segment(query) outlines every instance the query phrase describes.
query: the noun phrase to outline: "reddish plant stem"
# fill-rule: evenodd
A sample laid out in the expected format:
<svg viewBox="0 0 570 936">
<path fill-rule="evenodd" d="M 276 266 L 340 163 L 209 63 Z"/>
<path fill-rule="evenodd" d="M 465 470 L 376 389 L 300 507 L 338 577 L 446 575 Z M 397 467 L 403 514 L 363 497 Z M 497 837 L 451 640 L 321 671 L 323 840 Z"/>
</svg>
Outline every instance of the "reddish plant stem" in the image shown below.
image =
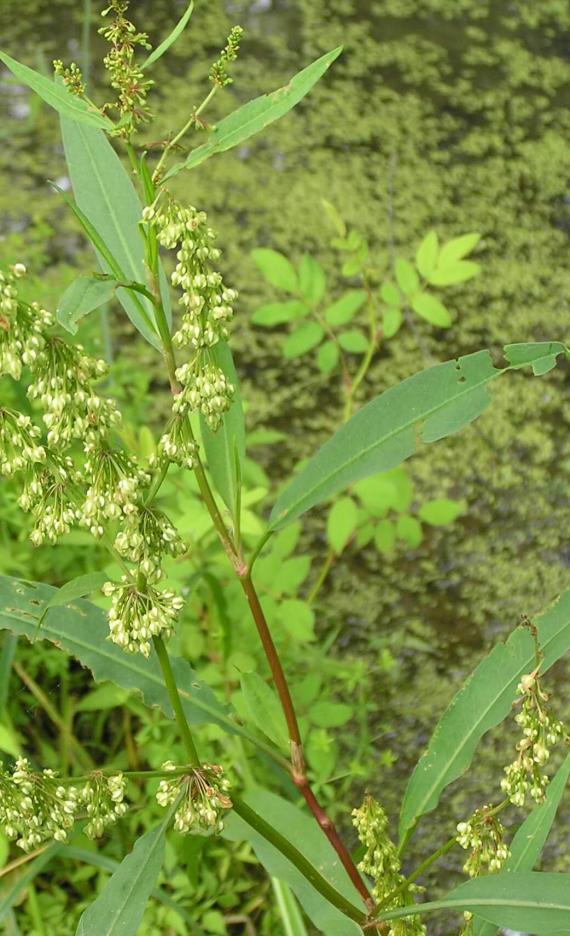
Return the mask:
<svg viewBox="0 0 570 936">
<path fill-rule="evenodd" d="M 333 822 L 320 805 L 312 790 L 307 776 L 302 741 L 295 711 L 287 681 L 262 607 L 250 574 L 240 575 L 240 580 L 259 634 L 286 720 L 289 734 L 293 782 L 302 794 L 309 809 L 339 857 L 350 879 L 361 896 L 369 912 L 374 910 L 374 902 L 348 851 L 340 838 Z"/>
</svg>

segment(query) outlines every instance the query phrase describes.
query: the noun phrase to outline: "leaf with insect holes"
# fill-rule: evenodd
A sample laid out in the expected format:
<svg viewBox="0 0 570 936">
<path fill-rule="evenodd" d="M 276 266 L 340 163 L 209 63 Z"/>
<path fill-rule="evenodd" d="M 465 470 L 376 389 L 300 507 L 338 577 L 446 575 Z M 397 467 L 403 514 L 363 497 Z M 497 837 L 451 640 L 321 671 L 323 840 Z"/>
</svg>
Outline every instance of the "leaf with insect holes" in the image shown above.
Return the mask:
<svg viewBox="0 0 570 936">
<path fill-rule="evenodd" d="M 308 322 L 298 328 L 288 336 L 283 345 L 283 353 L 286 359 L 292 359 L 303 355 L 307 353 L 319 344 L 324 334 L 322 327 L 317 322 Z"/>
<path fill-rule="evenodd" d="M 278 251 L 268 248 L 258 248 L 251 251 L 251 256 L 267 282 L 276 288 L 286 292 L 295 293 L 299 287 L 297 273 L 288 258 Z"/>
<path fill-rule="evenodd" d="M 336 327 L 344 325 L 351 321 L 366 301 L 367 295 L 366 290 L 353 290 L 346 293 L 325 310 L 325 319 L 330 326 Z"/>
<path fill-rule="evenodd" d="M 259 97 L 247 103 L 220 121 L 209 133 L 208 141 L 192 151 L 184 162 L 175 165 L 164 176 L 165 182 L 184 169 L 191 169 L 218 153 L 226 151 L 241 144 L 287 113 L 306 96 L 340 54 L 343 47 L 338 47 L 325 54 L 297 74 L 284 86 L 271 93 Z"/>
<path fill-rule="evenodd" d="M 417 250 L 415 259 L 417 268 L 422 277 L 427 278 L 435 269 L 438 261 L 439 245 L 437 233 L 432 229 L 424 237 Z"/>
</svg>

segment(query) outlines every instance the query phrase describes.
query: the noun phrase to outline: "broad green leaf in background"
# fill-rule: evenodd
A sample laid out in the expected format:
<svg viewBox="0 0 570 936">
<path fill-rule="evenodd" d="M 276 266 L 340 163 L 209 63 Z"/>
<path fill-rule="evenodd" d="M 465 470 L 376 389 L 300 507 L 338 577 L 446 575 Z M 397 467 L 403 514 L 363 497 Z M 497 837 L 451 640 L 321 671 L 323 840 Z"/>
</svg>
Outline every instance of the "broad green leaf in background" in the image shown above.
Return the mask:
<svg viewBox="0 0 570 936">
<path fill-rule="evenodd" d="M 445 243 L 440 249 L 437 265 L 439 267 L 444 267 L 452 265 L 461 260 L 475 248 L 481 239 L 481 235 L 477 233 L 469 233 L 453 239 Z"/>
<path fill-rule="evenodd" d="M 468 768 L 480 739 L 485 733 L 499 724 L 510 714 L 521 677 L 535 667 L 535 645 L 529 631 L 521 626 L 514 631 L 505 643 L 498 644 L 480 664 L 456 695 L 441 718 L 425 751 L 418 763 L 408 784 L 402 806 L 400 820 L 400 839 L 404 842 L 419 818 L 436 807 L 442 791 Z M 555 605 L 535 620 L 541 649 L 544 655 L 541 671 L 545 671 L 570 649 L 570 590 L 563 594 Z"/>
<path fill-rule="evenodd" d="M 159 46 L 150 53 L 140 67 L 144 71 L 150 67 L 167 52 L 170 47 L 175 43 L 186 27 L 193 12 L 194 4 L 191 0 L 186 10 L 172 31 Z"/>
<path fill-rule="evenodd" d="M 324 55 L 293 77 L 288 84 L 271 93 L 257 98 L 247 103 L 219 122 L 210 133 L 208 142 L 194 149 L 184 162 L 175 165 L 164 175 L 164 182 L 177 174 L 182 170 L 194 168 L 215 154 L 226 151 L 241 144 L 287 113 L 308 93 L 342 51 L 341 46 Z"/>
<path fill-rule="evenodd" d="M 436 297 L 428 293 L 419 292 L 411 299 L 411 306 L 416 313 L 431 324 L 437 327 L 449 327 L 452 323 L 450 313 L 440 300 Z"/>
<path fill-rule="evenodd" d="M 280 797 L 267 791 L 257 790 L 243 796 L 246 803 L 300 849 L 311 864 L 345 897 L 360 908 L 361 900 L 332 847 L 311 816 Z M 308 916 L 319 931 L 327 936 L 362 936 L 361 928 L 332 905 L 316 890 L 287 858 L 235 813 L 229 813 L 222 836 L 231 841 L 246 841 L 250 842 L 259 860 L 269 874 L 288 884 L 296 895 Z"/>
<path fill-rule="evenodd" d="M 291 300 L 284 302 L 269 303 L 262 306 L 255 311 L 252 316 L 252 320 L 253 324 L 264 327 L 273 327 L 293 321 L 300 318 L 309 313 L 308 307 L 302 302 L 298 300 Z"/>
<path fill-rule="evenodd" d="M 427 278 L 433 271 L 436 267 L 438 259 L 439 245 L 437 233 L 432 229 L 424 237 L 417 250 L 415 259 L 417 268 L 422 277 Z"/>
<path fill-rule="evenodd" d="M 324 334 L 322 327 L 316 322 L 308 322 L 298 328 L 288 336 L 283 345 L 283 354 L 288 359 L 292 359 L 301 356 L 314 348 L 321 340 Z"/>
<path fill-rule="evenodd" d="M 280 748 L 286 751 L 289 749 L 289 741 L 285 719 L 278 699 L 275 693 L 267 684 L 264 679 L 255 672 L 242 674 L 240 681 L 244 702 L 252 723 L 266 736 Z"/>
<path fill-rule="evenodd" d="M 446 286 L 455 285 L 466 281 L 477 275 L 480 271 L 480 265 L 472 261 L 459 260 L 461 261 L 450 262 L 444 266 L 440 264 L 427 278 L 429 283 L 435 286 Z"/>
<path fill-rule="evenodd" d="M 129 176 L 110 143 L 101 131 L 63 119 L 61 124 L 65 153 L 71 182 L 77 204 L 103 240 L 121 272 L 125 282 L 146 283 L 143 243 L 138 226 L 142 215 L 142 206 Z M 117 298 L 135 326 L 152 345 L 160 349 L 161 343 L 156 330 L 146 322 L 155 323 L 154 309 L 150 300 L 125 289 L 117 289 Z M 161 268 L 161 294 L 168 322 L 171 318 L 169 294 L 165 276 Z M 99 264 L 104 273 L 117 274 L 98 251 Z"/>
<path fill-rule="evenodd" d="M 513 367 L 522 366 L 520 359 L 524 354 L 521 345 L 507 345 L 503 350 L 509 364 L 504 368 L 494 368 L 489 351 L 480 351 L 427 369 L 401 382 L 364 406 L 319 450 L 278 497 L 270 516 L 270 529 L 280 529 L 312 507 L 362 478 L 387 470 L 399 464 L 414 453 L 418 435 L 424 443 L 437 441 L 458 431 L 478 417 L 491 401 L 486 387 L 493 380 Z M 566 346 L 559 342 L 533 343 L 533 357 L 523 363 L 545 371 L 555 364 L 558 354 L 569 355 Z"/>
<path fill-rule="evenodd" d="M 91 670 L 96 681 L 111 681 L 124 688 L 142 695 L 145 705 L 158 707 L 168 715 L 172 714 L 159 665 L 154 656 L 146 659 L 139 654 L 127 654 L 108 639 L 108 625 L 104 610 L 81 598 L 71 606 L 62 606 L 57 615 L 48 615 L 40 633 L 41 637 L 59 646 Z M 0 575 L 0 629 L 7 629 L 32 641 L 36 634 L 38 622 L 48 602 L 58 590 L 46 585 L 26 582 Z M 211 689 L 197 680 L 196 675 L 187 662 L 179 658 L 171 658 L 176 679 L 181 695 L 186 716 L 191 723 L 215 723 L 232 733 L 243 734 L 238 725 L 229 717 L 227 708 L 219 703 Z"/>
<path fill-rule="evenodd" d="M 172 820 L 173 809 L 171 808 L 161 824 L 141 836 L 135 843 L 133 850 L 126 856 L 107 882 L 95 901 L 85 910 L 80 919 L 75 936 L 136 936 L 148 901 L 156 885 L 164 858 L 165 840 L 166 831 Z"/>
<path fill-rule="evenodd" d="M 547 788 L 545 801 L 535 807 L 518 829 L 510 846 L 510 854 L 502 869 L 501 873 L 531 871 L 540 858 L 570 776 L 570 755 L 568 755 Z M 475 918 L 473 922 L 474 936 L 496 936 L 497 927 Z"/>
<path fill-rule="evenodd" d="M 113 129 L 113 123 L 99 112 L 89 103 L 71 92 L 64 83 L 57 83 L 53 79 L 48 78 L 20 63 L 7 54 L 0 51 L 0 59 L 18 80 L 22 82 L 30 88 L 49 105 L 65 117 L 79 123 L 103 130 L 109 131 Z"/>
<path fill-rule="evenodd" d="M 365 290 L 352 290 L 347 292 L 326 309 L 325 316 L 327 323 L 333 327 L 337 327 L 346 324 L 353 319 L 356 314 L 366 301 L 367 297 Z"/>
<path fill-rule="evenodd" d="M 337 555 L 343 551 L 356 529 L 358 521 L 358 510 L 354 501 L 349 497 L 342 497 L 335 502 L 329 512 L 327 520 L 327 535 L 329 543 L 332 548 Z"/>
<path fill-rule="evenodd" d="M 464 515 L 467 510 L 467 503 L 463 500 L 458 501 L 449 499 L 442 498 L 432 500 L 424 503 L 420 508 L 419 513 L 420 518 L 425 522 L 434 526 L 441 526 L 450 524 L 458 517 Z"/>
<path fill-rule="evenodd" d="M 570 875 L 561 873 L 516 872 L 485 875 L 463 883 L 439 901 L 415 905 L 414 912 L 422 915 L 441 910 L 466 910 L 477 914 L 496 926 L 523 932 L 532 932 L 538 936 L 560 936 L 570 932 Z M 404 909 L 380 913 L 378 919 L 383 920 L 399 919 L 409 914 Z"/>
<path fill-rule="evenodd" d="M 264 277 L 272 286 L 285 292 L 296 293 L 299 287 L 297 273 L 288 258 L 278 251 L 268 248 L 256 248 L 251 253 L 252 257 Z"/>
<path fill-rule="evenodd" d="M 322 374 L 329 374 L 337 365 L 339 358 L 339 352 L 338 347 L 334 342 L 329 340 L 320 346 L 317 355 L 317 365 Z"/>
<path fill-rule="evenodd" d="M 56 311 L 56 319 L 70 334 L 76 334 L 78 330 L 77 322 L 91 312 L 112 300 L 119 282 L 111 276 L 103 275 L 86 275 L 79 277 L 72 282 L 59 301 Z"/>
<path fill-rule="evenodd" d="M 241 519 L 235 515 L 238 507 L 241 472 L 245 461 L 246 447 L 245 424 L 238 379 L 231 352 L 226 342 L 219 342 L 209 352 L 214 361 L 222 370 L 234 388 L 234 394 L 230 408 L 224 415 L 222 424 L 214 433 L 209 427 L 204 419 L 200 417 L 203 442 L 208 464 L 215 486 L 237 523 Z"/>
<path fill-rule="evenodd" d="M 324 294 L 326 286 L 326 280 L 325 273 L 321 265 L 309 254 L 304 254 L 299 265 L 298 271 L 299 283 L 299 289 L 304 299 L 312 306 L 317 305 L 321 300 Z"/>
<path fill-rule="evenodd" d="M 396 258 L 394 266 L 394 270 L 397 282 L 401 290 L 406 296 L 410 296 L 417 292 L 420 286 L 419 278 L 415 268 L 410 262 L 402 258 Z"/>
</svg>

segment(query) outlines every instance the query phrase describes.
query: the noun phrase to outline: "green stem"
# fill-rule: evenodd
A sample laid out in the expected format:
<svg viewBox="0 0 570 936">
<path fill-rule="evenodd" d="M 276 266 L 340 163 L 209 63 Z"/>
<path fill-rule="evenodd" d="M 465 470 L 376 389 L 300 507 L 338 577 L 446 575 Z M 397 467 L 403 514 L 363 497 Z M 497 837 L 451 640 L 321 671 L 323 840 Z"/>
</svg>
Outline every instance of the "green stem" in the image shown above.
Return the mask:
<svg viewBox="0 0 570 936">
<path fill-rule="evenodd" d="M 356 906 L 333 887 L 295 846 L 242 800 L 238 798 L 233 798 L 233 807 L 235 812 L 247 823 L 283 854 L 301 873 L 313 886 L 324 897 L 334 906 L 356 922 L 363 924 L 366 920 L 366 915 Z"/>
<path fill-rule="evenodd" d="M 335 554 L 333 549 L 330 547 L 317 579 L 310 591 L 306 599 L 309 605 L 313 603 L 321 589 L 327 577 L 333 562 Z"/>
<path fill-rule="evenodd" d="M 169 698 L 176 720 L 191 766 L 200 766 L 200 760 L 184 711 L 172 669 L 169 657 L 163 639 L 159 636 L 153 636 L 154 647 L 157 654 Z"/>
<path fill-rule="evenodd" d="M 436 861 L 451 850 L 457 843 L 457 838 L 453 836 L 437 850 L 429 856 L 393 891 L 379 904 L 378 909 L 381 910 L 389 906 L 401 893 L 406 891 L 413 882 L 419 877 Z"/>
<path fill-rule="evenodd" d="M 210 91 L 206 97 L 199 106 L 192 114 L 186 123 L 170 142 L 166 145 L 153 174 L 153 181 L 159 180 L 160 172 L 169 153 L 191 128 L 195 122 L 197 117 L 200 115 L 212 99 L 219 87 L 216 84 Z"/>
</svg>

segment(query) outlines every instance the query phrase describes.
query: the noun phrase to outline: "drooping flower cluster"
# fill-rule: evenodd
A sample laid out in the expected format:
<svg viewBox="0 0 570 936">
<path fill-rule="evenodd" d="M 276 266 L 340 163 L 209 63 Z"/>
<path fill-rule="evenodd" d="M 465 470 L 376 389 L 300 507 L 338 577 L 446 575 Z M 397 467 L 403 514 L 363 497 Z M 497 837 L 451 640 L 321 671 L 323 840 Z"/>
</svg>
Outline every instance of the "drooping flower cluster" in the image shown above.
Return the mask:
<svg viewBox="0 0 570 936">
<path fill-rule="evenodd" d="M 121 773 L 111 776 L 107 776 L 100 772 L 95 772 L 80 791 L 80 801 L 89 818 L 84 828 L 85 834 L 91 838 L 99 838 L 109 826 L 113 824 L 128 811 L 128 804 L 124 801 L 125 787 L 125 779 Z"/>
<path fill-rule="evenodd" d="M 57 59 L 53 61 L 53 66 L 55 75 L 62 79 L 64 83 L 72 93 L 80 97 L 84 95 L 86 88 L 82 73 L 76 63 L 72 63 L 66 67 L 61 60 Z"/>
<path fill-rule="evenodd" d="M 138 467 L 132 456 L 111 446 L 105 441 L 89 442 L 85 445 L 85 471 L 89 484 L 80 515 L 81 523 L 88 527 L 93 536 L 98 537 L 103 535 L 107 521 L 134 515 L 138 509 L 141 486 L 148 483 L 150 479 L 149 475 Z"/>
<path fill-rule="evenodd" d="M 59 537 L 69 532 L 77 519 L 78 513 L 75 498 L 79 490 L 80 477 L 70 457 L 49 453 L 44 464 L 37 470 L 28 472 L 18 504 L 21 508 L 32 515 L 35 525 L 30 536 L 32 543 L 37 546 L 46 541 L 55 543 Z"/>
<path fill-rule="evenodd" d="M 19 299 L 16 282 L 27 272 L 25 266 L 19 262 L 6 271 L 0 271 L 0 375 L 7 374 L 17 380 L 21 378 L 22 365 L 33 366 L 44 344 L 43 332 L 53 323 L 53 316 L 36 303 L 29 305 Z"/>
<path fill-rule="evenodd" d="M 389 835 L 387 815 L 381 806 L 370 796 L 366 796 L 361 807 L 352 811 L 353 822 L 361 842 L 366 848 L 365 854 L 358 866 L 361 871 L 371 876 L 374 881 L 372 893 L 376 902 L 383 905 L 383 909 L 395 909 L 410 905 L 412 895 L 417 889 L 412 883 L 395 894 L 393 901 L 386 902 L 386 898 L 405 884 L 405 879 L 401 872 L 397 850 Z M 418 915 L 411 915 L 407 917 L 389 922 L 388 936 L 424 936 L 426 930 Z"/>
<path fill-rule="evenodd" d="M 485 806 L 475 811 L 468 821 L 462 822 L 457 825 L 457 841 L 461 847 L 471 852 L 462 869 L 471 877 L 475 877 L 481 874 L 498 872 L 509 855 L 509 851 L 504 842 L 505 829 L 502 824 L 493 813 L 491 806 Z"/>
<path fill-rule="evenodd" d="M 243 38 L 244 31 L 241 26 L 235 26 L 231 30 L 228 36 L 227 42 L 218 59 L 211 67 L 209 76 L 210 80 L 216 87 L 223 88 L 231 84 L 233 80 L 228 74 L 227 69 L 228 65 L 236 60 L 239 50 L 240 44 Z"/>
<path fill-rule="evenodd" d="M 80 798 L 77 788 L 67 785 L 62 785 L 53 770 L 32 771 L 29 762 L 26 758 L 18 758 L 11 773 L 0 769 L 0 827 L 4 835 L 11 840 L 16 840 L 17 845 L 25 851 L 31 851 L 46 841 L 53 839 L 60 842 L 65 842 L 73 825 L 80 802 Z"/>
<path fill-rule="evenodd" d="M 17 412 L 1 408 L 0 413 L 0 474 L 9 476 L 28 467 L 32 463 L 41 463 L 45 461 L 46 454 L 44 448 L 37 442 L 41 435 L 40 430 L 34 426 L 29 417 Z"/>
<path fill-rule="evenodd" d="M 505 776 L 501 782 L 501 788 L 513 804 L 520 807 L 524 805 L 527 793 L 538 803 L 544 801 L 545 791 L 550 778 L 542 771 L 550 756 L 550 748 L 565 736 L 565 729 L 563 724 L 547 711 L 548 694 L 541 689 L 538 669 L 522 677 L 518 688 L 521 698 L 517 701 L 521 706 L 521 710 L 514 719 L 523 731 L 523 738 L 517 745 L 518 757 L 505 770 Z"/>
<path fill-rule="evenodd" d="M 161 577 L 161 564 L 164 555 L 181 556 L 186 549 L 176 529 L 165 514 L 153 507 L 143 505 L 126 518 L 125 524 L 115 539 L 115 547 L 122 556 L 132 562 L 137 564 L 140 571 L 148 580 L 155 581 Z"/>
<path fill-rule="evenodd" d="M 197 372 L 194 364 L 185 364 L 176 370 L 177 378 L 183 386 L 183 390 L 176 396 L 173 406 L 173 413 L 183 415 L 189 412 L 196 411 L 200 412 L 209 426 L 214 431 L 218 429 L 221 423 L 223 415 L 228 408 L 234 389 L 221 369 L 215 364 L 207 363 Z"/>
<path fill-rule="evenodd" d="M 195 467 L 198 453 L 198 444 L 189 436 L 186 415 L 182 410 L 173 414 L 165 430 L 158 443 L 156 456 L 152 459 L 153 467 L 155 463 L 166 462 L 173 462 L 181 467 L 185 467 L 191 470 Z"/>
<path fill-rule="evenodd" d="M 160 591 L 147 582 L 142 590 L 131 576 L 124 575 L 120 583 L 106 582 L 102 592 L 113 600 L 109 614 L 110 639 L 128 652 L 140 652 L 147 658 L 150 653 L 152 636 L 170 637 L 173 624 L 183 606 L 183 599 L 170 590 Z"/>
<path fill-rule="evenodd" d="M 198 834 L 203 835 L 220 833 L 224 828 L 223 818 L 224 812 L 232 808 L 232 802 L 229 796 L 230 784 L 221 766 L 204 764 L 197 768 L 189 768 L 188 772 L 171 780 L 161 780 L 156 796 L 158 804 L 164 807 L 174 804 L 182 793 L 182 798 L 175 814 L 174 829 L 183 834 Z M 175 764 L 170 760 L 162 765 L 162 770 L 176 770 Z"/>
<path fill-rule="evenodd" d="M 129 21 L 125 15 L 129 7 L 129 0 L 111 0 L 110 5 L 102 13 L 102 17 L 111 16 L 108 24 L 98 30 L 111 45 L 111 49 L 104 59 L 104 64 L 109 74 L 111 85 L 118 93 L 117 103 L 111 106 L 116 108 L 120 116 L 122 126 L 119 133 L 129 139 L 138 125 L 148 120 L 151 114 L 146 101 L 148 91 L 153 83 L 145 74 L 135 58 L 137 47 L 149 50 L 151 46 L 146 33 L 137 31 L 133 23 Z"/>
</svg>

